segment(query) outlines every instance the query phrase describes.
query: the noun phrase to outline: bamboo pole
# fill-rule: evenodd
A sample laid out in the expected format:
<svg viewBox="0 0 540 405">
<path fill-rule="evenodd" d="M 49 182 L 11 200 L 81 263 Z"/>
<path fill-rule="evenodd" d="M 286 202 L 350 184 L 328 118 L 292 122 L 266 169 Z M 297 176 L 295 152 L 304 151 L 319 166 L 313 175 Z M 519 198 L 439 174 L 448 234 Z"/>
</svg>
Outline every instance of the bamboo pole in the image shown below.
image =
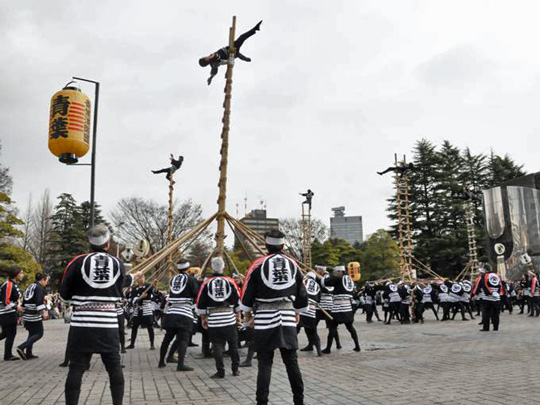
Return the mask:
<svg viewBox="0 0 540 405">
<path fill-rule="evenodd" d="M 240 273 L 234 262 L 231 257 L 227 251 L 228 250 L 224 250 L 225 255 L 228 260 L 233 267 L 236 273 L 239 274 L 241 274 Z"/>
<path fill-rule="evenodd" d="M 169 246 L 162 250 L 157 252 L 153 255 L 151 257 L 147 258 L 136 266 L 133 267 L 130 273 L 140 271 L 144 274 L 148 269 L 154 267 L 158 263 L 166 258 L 169 252 L 173 252 L 179 248 L 185 241 L 190 239 L 192 235 L 197 233 L 199 230 L 207 228 L 212 221 L 216 218 L 217 214 L 215 214 L 210 217 L 193 228 L 187 232 L 175 241 Z"/>
<path fill-rule="evenodd" d="M 173 202 L 174 182 L 174 178 L 173 180 L 174 173 L 172 172 L 170 173 L 169 188 L 168 213 L 168 233 L 167 246 L 170 246 L 172 244 L 173 216 Z M 168 268 L 168 274 L 169 280 L 172 278 L 173 266 L 172 250 L 168 256 L 167 262 Z"/>
<path fill-rule="evenodd" d="M 236 16 L 234 16 L 229 32 L 229 58 L 227 64 L 225 91 L 224 112 L 222 122 L 223 126 L 221 135 L 222 141 L 221 150 L 220 177 L 218 185 L 219 189 L 217 221 L 216 244 L 218 254 L 222 254 L 225 248 L 224 240 L 225 236 L 226 197 L 227 170 L 228 162 L 228 151 L 229 141 L 230 119 L 231 102 L 232 94 L 232 80 L 235 54 L 236 50 L 234 44 L 236 21 Z"/>
<path fill-rule="evenodd" d="M 233 232 L 241 247 L 243 251 L 246 255 L 249 260 L 252 261 L 253 261 L 253 259 L 249 251 L 246 247 L 239 235 L 238 232 L 227 217 L 226 216 L 226 220 L 229 226 Z"/>
</svg>

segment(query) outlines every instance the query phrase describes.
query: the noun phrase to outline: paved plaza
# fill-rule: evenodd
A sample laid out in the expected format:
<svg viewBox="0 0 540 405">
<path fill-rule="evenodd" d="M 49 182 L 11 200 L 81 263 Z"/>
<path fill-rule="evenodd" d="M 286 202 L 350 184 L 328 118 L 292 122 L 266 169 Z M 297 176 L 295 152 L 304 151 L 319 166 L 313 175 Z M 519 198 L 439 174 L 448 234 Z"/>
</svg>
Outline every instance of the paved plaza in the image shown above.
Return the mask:
<svg viewBox="0 0 540 405">
<path fill-rule="evenodd" d="M 319 358 L 312 353 L 300 353 L 300 362 L 306 388 L 306 404 L 466 404 L 527 404 L 538 403 L 540 396 L 539 380 L 540 376 L 540 318 L 532 318 L 515 314 L 502 316 L 501 331 L 481 333 L 476 321 L 437 322 L 431 318 L 424 324 L 401 325 L 397 323 L 388 326 L 381 323 L 365 324 L 364 315 L 357 314 L 355 324 L 359 333 L 362 353 L 352 352 L 352 343 L 345 328 L 339 328 L 343 348 Z M 164 369 L 158 369 L 158 350 L 150 351 L 146 330 L 141 330 L 136 348 L 124 356 L 126 385 L 125 404 L 153 404 L 218 405 L 253 404 L 255 396 L 256 367 L 241 369 L 241 377 L 232 377 L 229 369 L 224 380 L 213 380 L 209 377 L 215 372 L 213 359 L 195 359 L 200 353 L 200 347 L 189 349 L 187 363 L 196 369 L 191 373 L 177 373 L 173 364 Z M 45 336 L 36 346 L 34 352 L 41 357 L 31 361 L 3 362 L 0 383 L 0 401 L 1 405 L 46 404 L 64 404 L 63 389 L 67 369 L 57 367 L 63 358 L 68 325 L 59 320 L 45 322 Z M 110 404 L 111 400 L 106 373 L 98 356 L 93 359 L 90 371 L 85 374 L 80 403 L 89 405 Z M 278 355 L 276 355 L 271 388 L 271 404 L 292 404 L 292 398 L 285 370 Z M 20 328 L 17 336 L 16 345 L 27 334 Z M 162 332 L 157 331 L 156 340 L 158 349 L 162 339 Z M 321 325 L 319 332 L 325 341 L 326 331 Z M 300 341 L 305 346 L 306 339 L 302 330 Z M 245 357 L 246 348 L 240 352 Z"/>
</svg>

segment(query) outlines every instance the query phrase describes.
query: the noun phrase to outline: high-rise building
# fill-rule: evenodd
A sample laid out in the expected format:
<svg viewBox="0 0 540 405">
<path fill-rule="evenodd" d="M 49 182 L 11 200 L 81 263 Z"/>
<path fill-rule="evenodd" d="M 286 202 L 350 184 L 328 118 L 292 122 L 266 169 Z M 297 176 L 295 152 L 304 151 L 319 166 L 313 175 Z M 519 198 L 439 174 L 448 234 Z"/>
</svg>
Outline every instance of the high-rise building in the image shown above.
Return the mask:
<svg viewBox="0 0 540 405">
<path fill-rule="evenodd" d="M 275 229 L 279 229 L 279 219 L 275 218 L 267 218 L 267 214 L 266 210 L 262 209 L 253 210 L 243 218 L 239 220 L 246 226 L 256 232 L 262 236 L 268 231 Z M 241 234 L 238 232 L 236 232 L 235 237 L 235 244 L 238 244 L 237 238 Z M 241 242 L 244 242 L 243 237 Z"/>
<path fill-rule="evenodd" d="M 335 216 L 330 218 L 330 238 L 337 238 L 346 240 L 349 244 L 353 245 L 358 242 L 359 243 L 363 243 L 363 233 L 362 216 L 345 216 L 345 207 L 343 206 L 332 208 Z"/>
</svg>

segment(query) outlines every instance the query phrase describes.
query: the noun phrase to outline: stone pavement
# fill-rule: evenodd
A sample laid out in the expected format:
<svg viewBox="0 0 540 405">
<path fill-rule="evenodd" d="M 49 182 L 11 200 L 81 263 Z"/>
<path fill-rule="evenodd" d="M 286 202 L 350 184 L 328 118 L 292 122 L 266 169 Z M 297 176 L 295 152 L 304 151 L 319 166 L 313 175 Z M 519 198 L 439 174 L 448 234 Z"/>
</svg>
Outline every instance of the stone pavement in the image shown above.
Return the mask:
<svg viewBox="0 0 540 405">
<path fill-rule="evenodd" d="M 476 321 L 437 322 L 429 317 L 425 324 L 401 325 L 397 323 L 387 326 L 381 323 L 365 324 L 364 315 L 357 314 L 355 324 L 359 333 L 363 352 L 359 353 L 352 352 L 352 342 L 345 328 L 339 328 L 343 348 L 319 358 L 312 353 L 300 353 L 300 362 L 306 388 L 306 404 L 397 404 L 412 403 L 416 405 L 433 404 L 527 404 L 538 403 L 540 396 L 540 353 L 538 349 L 540 324 L 540 318 L 531 318 L 514 314 L 501 316 L 501 331 L 481 333 Z M 124 356 L 126 385 L 125 404 L 155 404 L 214 405 L 253 404 L 255 396 L 256 367 L 241 369 L 242 377 L 232 377 L 227 369 L 227 379 L 216 381 L 209 378 L 215 371 L 213 359 L 195 359 L 201 348 L 189 348 L 188 361 L 196 370 L 189 373 L 177 373 L 173 365 L 158 370 L 158 350 L 150 351 L 146 331 L 142 330 L 135 349 Z M 0 375 L 0 404 L 64 404 L 63 390 L 67 369 L 57 367 L 63 358 L 68 326 L 60 320 L 45 322 L 45 337 L 35 346 L 34 353 L 40 356 L 37 360 L 0 363 L 2 367 Z M 98 356 L 94 356 L 90 370 L 84 377 L 80 404 L 111 404 L 107 375 Z M 276 353 L 270 396 L 272 404 L 291 404 L 292 400 L 285 369 Z M 22 341 L 26 332 L 20 327 L 15 344 Z M 326 331 L 321 325 L 319 332 L 325 341 Z M 156 332 L 157 347 L 161 342 L 161 332 Z M 302 346 L 306 341 L 303 330 L 300 335 Z"/>
</svg>

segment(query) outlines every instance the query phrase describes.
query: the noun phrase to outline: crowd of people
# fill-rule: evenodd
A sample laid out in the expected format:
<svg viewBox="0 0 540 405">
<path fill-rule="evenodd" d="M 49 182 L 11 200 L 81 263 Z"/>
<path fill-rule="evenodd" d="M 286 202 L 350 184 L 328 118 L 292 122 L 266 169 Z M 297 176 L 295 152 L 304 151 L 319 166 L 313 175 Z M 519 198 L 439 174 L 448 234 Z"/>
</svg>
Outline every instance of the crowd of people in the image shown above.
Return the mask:
<svg viewBox="0 0 540 405">
<path fill-rule="evenodd" d="M 355 313 L 364 312 L 366 323 L 374 323 L 374 318 L 389 325 L 394 321 L 403 324 L 424 323 L 426 316 L 433 316 L 437 321 L 470 320 L 482 314 L 481 331 L 498 330 L 500 311 L 511 312 L 516 305 L 521 315 L 540 316 L 540 282 L 532 269 L 518 282 L 503 281 L 487 264 L 479 269 L 476 279 L 471 281 L 439 280 L 409 283 L 403 280 L 366 283 L 361 287 L 353 282 L 343 265 L 331 268 L 319 265 L 304 275 L 296 262 L 283 252 L 284 236 L 279 230 L 271 231 L 265 236 L 268 255 L 254 260 L 244 276 L 224 276 L 225 262 L 220 256 L 211 259 L 212 274 L 204 277 L 184 259 L 177 264 L 178 273 L 170 280 L 167 291 L 159 291 L 156 281 L 148 283 L 142 273 L 126 274 L 122 261 L 108 253 L 110 234 L 106 227 L 97 225 L 89 233 L 91 253 L 78 256 L 66 267 L 58 295 L 44 293 L 50 278 L 43 273 L 37 274 L 34 282 L 22 293 L 18 287 L 24 276 L 22 269 L 14 269 L 0 289 L 0 339 L 5 339 L 4 359 L 8 361 L 35 359 L 34 346 L 44 334 L 43 320 L 69 312 L 70 329 L 64 365 L 69 367 L 65 388 L 66 404 L 78 404 L 82 378 L 93 354 L 100 354 L 110 378 L 113 404 L 122 404 L 124 388 L 121 354 L 135 348 L 140 330 L 147 329 L 151 351 L 157 348 L 154 328 L 160 328 L 165 332 L 159 348 L 159 360 L 155 367 L 163 368 L 172 363 L 178 372 L 189 372 L 195 369 L 186 362 L 187 347 L 198 345 L 192 342 L 194 334 L 202 333 L 202 355 L 215 358 L 216 371 L 212 378 L 226 379 L 224 352 L 229 354 L 232 377 L 239 376 L 241 367 L 251 367 L 253 358 L 257 354 L 258 368 L 256 400 L 259 405 L 268 403 L 270 383 L 274 352 L 279 350 L 287 371 L 295 404 L 304 404 L 304 386 L 297 355 L 299 334 L 303 328 L 309 343 L 300 350 L 314 352 L 319 356 L 331 354 L 333 348 L 342 349 L 339 328 L 341 324 L 350 333 L 354 351 L 362 351 L 354 324 Z M 12 351 L 20 318 L 28 332 L 28 338 L 16 347 L 17 358 Z M 324 349 L 318 331 L 319 321 L 324 321 L 328 333 Z M 238 348 L 243 344 L 248 347 L 247 356 L 241 361 Z M 126 346 L 126 327 L 132 330 Z"/>
</svg>

